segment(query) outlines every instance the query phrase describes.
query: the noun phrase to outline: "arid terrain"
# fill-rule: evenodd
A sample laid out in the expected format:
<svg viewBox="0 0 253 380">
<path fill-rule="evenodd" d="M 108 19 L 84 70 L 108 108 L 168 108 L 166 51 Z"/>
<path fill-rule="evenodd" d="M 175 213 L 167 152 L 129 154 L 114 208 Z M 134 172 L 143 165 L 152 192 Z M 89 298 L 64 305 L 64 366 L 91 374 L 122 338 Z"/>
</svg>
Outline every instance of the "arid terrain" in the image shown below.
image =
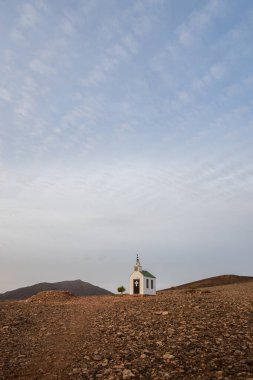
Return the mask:
<svg viewBox="0 0 253 380">
<path fill-rule="evenodd" d="M 27 300 L 21 301 L 4 301 L 0 303 L 0 379 L 159 379 L 248 379 L 253 379 L 253 282 L 202 289 L 169 290 L 154 297 L 131 297 L 127 296 L 75 297 L 66 292 L 53 292 L 41 293 Z"/>
</svg>

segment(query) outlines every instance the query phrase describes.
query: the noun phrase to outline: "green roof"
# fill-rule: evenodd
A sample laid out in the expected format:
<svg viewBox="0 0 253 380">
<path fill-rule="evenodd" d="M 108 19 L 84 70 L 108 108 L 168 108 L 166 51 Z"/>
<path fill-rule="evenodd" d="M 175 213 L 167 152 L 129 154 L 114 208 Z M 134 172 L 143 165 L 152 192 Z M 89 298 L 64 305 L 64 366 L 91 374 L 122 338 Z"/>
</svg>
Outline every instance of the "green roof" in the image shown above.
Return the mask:
<svg viewBox="0 0 253 380">
<path fill-rule="evenodd" d="M 150 273 L 150 272 L 143 270 L 139 273 L 142 273 L 144 277 L 155 278 L 157 278 Z"/>
</svg>

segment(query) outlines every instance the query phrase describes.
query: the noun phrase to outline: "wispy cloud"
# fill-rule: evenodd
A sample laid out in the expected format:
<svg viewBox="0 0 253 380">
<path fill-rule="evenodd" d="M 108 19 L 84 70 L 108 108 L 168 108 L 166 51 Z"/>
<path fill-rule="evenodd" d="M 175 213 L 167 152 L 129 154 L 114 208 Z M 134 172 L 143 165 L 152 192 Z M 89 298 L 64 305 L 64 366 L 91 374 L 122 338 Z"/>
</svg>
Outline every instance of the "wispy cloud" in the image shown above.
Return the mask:
<svg viewBox="0 0 253 380">
<path fill-rule="evenodd" d="M 35 111 L 35 102 L 37 88 L 36 83 L 32 78 L 28 76 L 28 77 L 24 78 L 24 83 L 21 91 L 20 94 L 21 95 L 18 101 L 17 100 L 17 105 L 14 111 L 15 112 L 20 116 L 25 118 Z"/>
<path fill-rule="evenodd" d="M 73 25 L 70 20 L 66 17 L 64 17 L 61 23 L 61 26 L 64 33 L 68 35 L 73 35 L 74 31 L 74 29 Z"/>
<path fill-rule="evenodd" d="M 30 64 L 30 68 L 35 72 L 41 74 L 45 76 L 46 75 L 50 75 L 54 73 L 55 72 L 53 67 L 45 63 L 41 60 L 37 58 L 36 58 L 32 60 Z"/>
<path fill-rule="evenodd" d="M 209 0 L 202 8 L 191 13 L 187 21 L 178 27 L 177 33 L 179 41 L 184 45 L 188 46 L 192 44 L 196 38 L 199 38 L 204 31 L 210 24 L 213 20 L 215 18 L 220 16 L 221 6 L 222 6 L 222 2 L 218 0 Z"/>
<path fill-rule="evenodd" d="M 215 82 L 222 79 L 224 75 L 228 72 L 228 67 L 225 63 L 221 62 L 213 64 L 212 64 L 210 68 L 208 68 L 208 70 L 203 76 L 192 83 L 192 86 L 193 90 L 198 90 L 200 91 L 211 85 Z"/>
<path fill-rule="evenodd" d="M 0 99 L 4 101 L 9 102 L 12 100 L 12 96 L 10 92 L 7 88 L 0 88 Z"/>
<path fill-rule="evenodd" d="M 198 257 L 212 261 L 213 252 L 220 251 L 219 269 L 228 262 L 227 257 L 232 253 L 236 263 L 235 242 L 244 251 L 246 242 L 251 247 L 252 201 L 253 186 L 252 151 L 252 5 L 247 1 L 243 8 L 235 2 L 221 1 L 188 1 L 184 8 L 177 2 L 172 3 L 158 0 L 139 0 L 131 2 L 93 1 L 62 2 L 15 0 L 3 6 L 1 29 L 6 38 L 1 40 L 2 58 L 0 65 L 0 107 L 1 111 L 0 132 L 0 236 L 5 251 L 1 253 L 9 270 L 19 264 L 19 272 L 28 277 L 26 262 L 30 262 L 35 277 L 41 274 L 36 270 L 39 261 L 42 266 L 41 276 L 54 275 L 49 268 L 51 252 L 63 264 L 58 274 L 59 279 L 75 276 L 80 267 L 85 270 L 82 276 L 86 281 L 91 273 L 97 273 L 97 278 L 90 278 L 91 282 L 107 284 L 106 275 L 96 270 L 100 256 L 107 256 L 103 262 L 110 273 L 112 261 L 119 263 L 114 272 L 121 273 L 120 252 L 126 257 L 138 247 L 145 252 L 147 260 L 152 263 L 153 252 L 165 263 L 170 251 L 174 261 L 176 273 L 184 260 L 193 261 Z M 237 263 L 243 272 L 246 268 L 240 259 Z M 74 270 L 69 273 L 69 262 Z"/>
<path fill-rule="evenodd" d="M 109 74 L 113 73 L 117 68 L 120 63 L 121 62 L 128 59 L 131 54 L 137 54 L 137 44 L 132 36 L 127 35 L 123 37 L 123 40 L 118 42 L 109 48 L 105 53 L 103 57 L 99 63 L 91 70 L 85 78 L 83 78 L 82 83 L 85 86 L 92 86 L 97 85 L 101 82 L 105 80 Z"/>
<path fill-rule="evenodd" d="M 36 25 L 36 24 L 38 20 L 38 14 L 35 7 L 29 2 L 25 2 L 27 3 L 22 4 L 20 8 L 20 25 L 25 28 L 30 28 Z"/>
</svg>

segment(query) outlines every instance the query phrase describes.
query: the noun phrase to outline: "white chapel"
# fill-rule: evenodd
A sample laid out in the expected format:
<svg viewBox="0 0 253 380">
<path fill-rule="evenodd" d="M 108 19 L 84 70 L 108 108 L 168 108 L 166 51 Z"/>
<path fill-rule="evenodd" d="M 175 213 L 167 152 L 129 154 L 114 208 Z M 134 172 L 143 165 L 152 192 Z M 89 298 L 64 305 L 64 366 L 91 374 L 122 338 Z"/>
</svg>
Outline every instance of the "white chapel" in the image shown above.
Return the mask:
<svg viewBox="0 0 253 380">
<path fill-rule="evenodd" d="M 156 277 L 154 276 L 149 272 L 145 270 L 142 270 L 142 266 L 141 266 L 138 254 L 137 253 L 136 263 L 134 267 L 134 271 L 132 273 L 130 277 L 130 292 L 129 290 L 130 295 L 156 295 Z"/>
</svg>

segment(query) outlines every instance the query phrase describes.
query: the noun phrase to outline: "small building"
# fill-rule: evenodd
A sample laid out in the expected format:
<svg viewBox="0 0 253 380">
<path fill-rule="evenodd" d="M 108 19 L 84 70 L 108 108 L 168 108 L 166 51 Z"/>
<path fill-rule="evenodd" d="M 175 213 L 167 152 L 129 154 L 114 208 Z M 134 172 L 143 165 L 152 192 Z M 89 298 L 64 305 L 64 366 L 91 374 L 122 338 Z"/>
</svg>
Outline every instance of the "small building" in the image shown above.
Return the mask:
<svg viewBox="0 0 253 380">
<path fill-rule="evenodd" d="M 142 266 L 141 266 L 139 258 L 137 253 L 136 265 L 135 263 L 134 270 L 130 277 L 130 289 L 129 294 L 132 295 L 156 295 L 156 277 L 154 276 L 149 272 L 145 270 L 142 270 Z"/>
</svg>

